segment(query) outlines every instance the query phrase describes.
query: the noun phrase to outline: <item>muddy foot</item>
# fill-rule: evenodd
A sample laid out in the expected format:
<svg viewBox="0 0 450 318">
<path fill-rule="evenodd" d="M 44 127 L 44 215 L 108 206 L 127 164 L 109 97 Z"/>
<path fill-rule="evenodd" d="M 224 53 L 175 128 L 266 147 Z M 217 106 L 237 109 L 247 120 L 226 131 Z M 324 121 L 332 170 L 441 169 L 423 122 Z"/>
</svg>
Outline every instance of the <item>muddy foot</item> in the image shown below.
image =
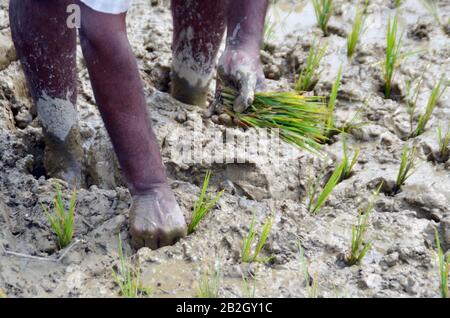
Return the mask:
<svg viewBox="0 0 450 318">
<path fill-rule="evenodd" d="M 136 250 L 145 246 L 154 249 L 173 244 L 186 235 L 186 223 L 182 212 L 176 201 L 172 191 L 167 184 L 160 184 L 146 194 L 138 195 L 133 195 L 132 200 L 133 200 L 130 212 L 130 230 L 132 238 L 132 245 Z"/>
</svg>

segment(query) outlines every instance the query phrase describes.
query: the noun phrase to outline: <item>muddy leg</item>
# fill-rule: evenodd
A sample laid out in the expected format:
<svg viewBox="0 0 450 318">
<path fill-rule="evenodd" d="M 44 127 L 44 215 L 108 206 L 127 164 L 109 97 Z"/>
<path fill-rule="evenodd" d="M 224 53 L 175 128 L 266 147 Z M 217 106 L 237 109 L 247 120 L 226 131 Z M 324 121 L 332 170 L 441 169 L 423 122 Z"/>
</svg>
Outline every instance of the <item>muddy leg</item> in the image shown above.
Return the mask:
<svg viewBox="0 0 450 318">
<path fill-rule="evenodd" d="M 83 52 L 89 72 L 94 93 L 98 106 L 126 179 L 133 198 L 133 203 L 130 212 L 130 228 L 134 247 L 139 248 L 145 245 L 152 248 L 156 248 L 173 243 L 185 234 L 185 222 L 184 217 L 166 180 L 165 169 L 162 163 L 159 146 L 151 126 L 147 110 L 144 92 L 135 57 L 128 41 L 126 32 L 125 13 L 117 15 L 99 13 L 82 4 L 82 23 L 80 34 Z"/>
<path fill-rule="evenodd" d="M 218 50 L 223 37 L 226 25 L 226 0 L 219 0 L 215 1 L 205 0 L 172 0 L 171 2 L 174 27 L 172 49 L 173 54 L 171 92 L 173 97 L 185 103 L 205 106 L 209 85 L 215 65 Z"/>
<path fill-rule="evenodd" d="M 234 105 L 234 110 L 240 112 L 246 109 L 253 102 L 254 90 L 263 89 L 264 85 L 264 76 L 260 60 L 260 49 L 263 39 L 263 33 L 266 13 L 268 6 L 268 0 L 246 1 L 230 0 L 228 5 L 227 18 L 227 26 L 226 47 L 224 52 L 220 59 L 218 71 L 220 77 L 224 84 L 234 86 L 240 93 Z"/>
<path fill-rule="evenodd" d="M 10 24 L 15 47 L 25 73 L 30 91 L 43 127 L 46 146 L 44 165 L 48 174 L 53 177 L 63 179 L 79 187 L 82 183 L 81 164 L 83 155 L 77 121 L 76 100 L 76 30 L 68 28 L 66 24 L 67 15 L 66 8 L 70 1 L 62 0 L 55 1 L 49 0 L 10 0 Z"/>
</svg>

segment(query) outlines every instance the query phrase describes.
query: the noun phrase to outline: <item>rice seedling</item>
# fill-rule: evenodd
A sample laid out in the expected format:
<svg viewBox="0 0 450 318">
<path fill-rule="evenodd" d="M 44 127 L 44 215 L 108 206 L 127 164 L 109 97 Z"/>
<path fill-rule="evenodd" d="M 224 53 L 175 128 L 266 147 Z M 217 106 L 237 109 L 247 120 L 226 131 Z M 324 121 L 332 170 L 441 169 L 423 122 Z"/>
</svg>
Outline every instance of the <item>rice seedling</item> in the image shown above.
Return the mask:
<svg viewBox="0 0 450 318">
<path fill-rule="evenodd" d="M 449 158 L 450 152 L 449 148 L 450 142 L 450 127 L 448 124 L 446 132 L 443 135 L 441 126 L 438 126 L 437 132 L 438 134 L 438 140 L 439 148 L 438 155 L 440 159 L 444 161 L 445 160 Z"/>
<path fill-rule="evenodd" d="M 402 4 L 403 0 L 395 0 L 395 5 L 397 8 Z"/>
<path fill-rule="evenodd" d="M 448 86 L 448 84 L 443 82 L 445 81 L 442 78 L 433 88 L 429 97 L 425 111 L 425 113 L 420 115 L 417 125 L 416 129 L 412 133 L 411 137 L 416 137 L 420 135 L 424 132 L 426 126 L 440 98 L 444 93 Z"/>
<path fill-rule="evenodd" d="M 248 279 L 243 276 L 242 279 L 242 289 L 243 297 L 246 298 L 255 298 L 256 292 L 256 283 L 255 279 L 251 279 L 253 283 L 254 284 L 250 284 L 249 279 Z"/>
<path fill-rule="evenodd" d="M 243 245 L 241 255 L 242 262 L 248 263 L 255 262 L 263 262 L 263 263 L 271 261 L 273 257 L 263 258 L 259 258 L 259 255 L 264 247 L 269 236 L 273 225 L 273 216 L 269 215 L 265 220 L 254 251 L 252 252 L 252 248 L 254 244 L 257 233 L 255 227 L 255 216 L 252 220 L 250 226 L 249 231 L 246 237 L 243 242 Z"/>
<path fill-rule="evenodd" d="M 322 46 L 319 42 L 316 46 L 316 39 L 314 39 L 311 45 L 308 56 L 306 67 L 301 71 L 298 79 L 295 85 L 295 90 L 299 92 L 307 91 L 312 90 L 319 77 L 321 72 L 320 67 L 320 63 L 324 56 L 327 50 L 327 45 Z"/>
<path fill-rule="evenodd" d="M 425 71 L 424 71 L 419 79 L 416 84 L 414 90 L 412 90 L 412 83 L 407 81 L 406 86 L 406 91 L 407 99 L 406 104 L 407 108 L 407 112 L 409 116 L 410 128 L 410 135 L 412 135 L 413 131 L 413 126 L 414 118 L 417 107 L 417 102 L 422 84 L 424 79 L 424 75 Z"/>
<path fill-rule="evenodd" d="M 401 161 L 395 184 L 393 191 L 394 195 L 398 193 L 403 185 L 404 185 L 407 179 L 414 173 L 416 166 L 415 160 L 416 152 L 416 147 L 415 145 L 410 149 L 408 145 L 403 146 Z"/>
<path fill-rule="evenodd" d="M 450 253 L 446 258 L 441 246 L 438 232 L 435 229 L 435 239 L 437 247 L 438 253 L 439 270 L 440 278 L 440 286 L 441 296 L 443 298 L 449 298 L 449 282 L 448 282 L 450 266 Z"/>
<path fill-rule="evenodd" d="M 437 0 L 421 0 L 422 5 L 426 8 L 426 9 L 435 19 L 438 23 L 440 25 L 442 25 L 439 13 L 438 5 L 437 4 Z"/>
<path fill-rule="evenodd" d="M 325 203 L 327 199 L 341 179 L 344 167 L 344 162 L 338 165 L 320 193 L 319 192 L 319 187 L 320 181 L 323 177 L 323 173 L 319 176 L 313 184 L 312 178 L 309 178 L 308 183 L 308 196 L 309 200 L 308 205 L 308 211 L 313 214 L 315 214 L 319 212 L 321 208 Z"/>
<path fill-rule="evenodd" d="M 44 206 L 41 202 L 41 206 L 57 238 L 58 245 L 61 250 L 68 245 L 71 241 L 73 237 L 74 231 L 74 216 L 76 205 L 76 190 L 74 190 L 71 199 L 70 205 L 68 211 L 65 210 L 64 204 L 62 196 L 61 188 L 59 184 L 55 184 L 55 190 L 56 192 L 54 200 L 54 213 L 52 214 L 49 212 L 50 208 Z"/>
<path fill-rule="evenodd" d="M 251 127 L 268 129 L 269 132 L 278 133 L 281 139 L 302 149 L 315 153 L 320 149 L 322 140 L 327 139 L 323 134 L 323 125 L 326 114 L 326 106 L 322 98 L 302 96 L 295 92 L 277 92 L 255 93 L 254 103 L 243 113 L 237 113 L 232 110 L 234 101 L 237 95 L 236 91 L 226 87 L 222 92 L 222 102 L 225 107 L 225 112 L 239 120 L 241 124 L 247 127 Z"/>
<path fill-rule="evenodd" d="M 402 45 L 403 33 L 398 37 L 398 19 L 397 14 L 392 22 L 390 17 L 389 19 L 387 31 L 386 46 L 386 55 L 384 63 L 384 79 L 385 85 L 384 90 L 385 98 L 390 98 L 391 94 L 392 84 L 392 80 L 394 76 L 397 67 L 401 59 L 401 53 L 400 53 Z"/>
<path fill-rule="evenodd" d="M 217 202 L 224 192 L 224 190 L 220 191 L 212 200 L 210 195 L 207 195 L 207 191 L 211 175 L 211 170 L 207 170 L 203 183 L 201 192 L 198 201 L 194 204 L 193 213 L 192 219 L 188 227 L 188 234 L 192 234 L 195 230 L 200 222 Z"/>
<path fill-rule="evenodd" d="M 369 221 L 369 216 L 373 209 L 377 197 L 378 197 L 382 184 L 380 184 L 373 196 L 371 200 L 363 211 L 359 211 L 358 220 L 357 225 L 352 225 L 352 229 L 351 244 L 350 250 L 345 260 L 348 266 L 352 266 L 361 262 L 371 247 L 371 243 L 365 241 L 365 236 L 367 228 Z"/>
<path fill-rule="evenodd" d="M 300 242 L 298 242 L 299 253 L 300 257 L 300 262 L 302 266 L 304 278 L 305 280 L 305 284 L 307 288 L 308 296 L 310 298 L 317 298 L 319 289 L 317 275 L 314 275 L 313 279 L 310 276 L 306 259 L 305 259 L 303 247 L 302 247 Z"/>
<path fill-rule="evenodd" d="M 119 233 L 118 238 L 118 244 L 119 262 L 118 271 L 112 270 L 112 275 L 115 282 L 119 288 L 121 297 L 130 298 L 135 298 L 147 296 L 152 294 L 151 288 L 143 288 L 142 285 L 140 275 L 140 268 L 137 266 L 133 266 L 127 259 L 123 251 L 122 242 L 121 238 Z"/>
<path fill-rule="evenodd" d="M 359 41 L 364 28 L 365 16 L 365 10 L 364 8 L 360 8 L 357 12 L 355 18 L 354 23 L 352 27 L 352 31 L 348 34 L 347 41 L 347 56 L 351 58 Z"/>
<path fill-rule="evenodd" d="M 220 269 L 214 266 L 210 266 L 204 273 L 202 278 L 198 284 L 197 288 L 197 292 L 196 296 L 199 298 L 219 298 L 221 279 L 221 273 Z"/>
<path fill-rule="evenodd" d="M 333 85 L 327 106 L 327 117 L 325 127 L 325 135 L 328 139 L 334 134 L 338 132 L 338 130 L 335 126 L 334 117 L 334 111 L 337 99 L 337 95 L 339 90 L 341 80 L 342 68 L 342 64 L 341 64 L 335 81 Z"/>
<path fill-rule="evenodd" d="M 343 153 L 344 155 L 342 163 L 343 167 L 341 178 L 341 181 L 349 178 L 351 175 L 353 169 L 359 156 L 360 149 L 359 145 L 356 149 L 351 160 L 350 159 L 348 155 L 348 150 L 346 142 L 344 137 L 342 142 L 343 146 Z"/>
<path fill-rule="evenodd" d="M 332 13 L 333 5 L 333 0 L 312 0 L 312 2 L 314 9 L 318 25 L 324 33 L 325 34 L 327 34 L 328 23 Z"/>
</svg>

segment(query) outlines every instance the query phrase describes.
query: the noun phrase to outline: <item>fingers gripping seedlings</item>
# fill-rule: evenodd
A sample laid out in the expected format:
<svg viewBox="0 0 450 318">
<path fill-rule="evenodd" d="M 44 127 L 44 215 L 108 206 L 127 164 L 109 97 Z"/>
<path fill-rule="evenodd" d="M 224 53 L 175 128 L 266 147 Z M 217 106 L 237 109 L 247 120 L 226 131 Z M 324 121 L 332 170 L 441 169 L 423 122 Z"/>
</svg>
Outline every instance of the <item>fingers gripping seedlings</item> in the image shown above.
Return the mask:
<svg viewBox="0 0 450 318">
<path fill-rule="evenodd" d="M 365 210 L 359 212 L 357 225 L 352 225 L 351 247 L 349 252 L 345 260 L 348 266 L 352 266 L 361 262 L 371 247 L 371 243 L 365 242 L 365 236 L 369 222 L 369 216 L 372 211 L 374 207 L 375 202 L 379 194 L 382 184 L 377 188 L 374 194 L 372 200 L 368 204 Z"/>
<path fill-rule="evenodd" d="M 252 254 L 252 248 L 254 244 L 256 237 L 257 233 L 255 227 L 255 217 L 252 219 L 249 230 L 248 234 L 244 240 L 241 254 L 242 262 L 248 263 L 257 262 L 263 262 L 263 263 L 271 261 L 273 257 L 263 258 L 259 258 L 259 255 L 263 249 L 269 236 L 272 229 L 273 223 L 273 215 L 269 215 L 265 220 L 255 248 Z"/>
<path fill-rule="evenodd" d="M 66 211 L 62 197 L 61 187 L 59 184 L 55 184 L 55 190 L 56 192 L 54 200 L 54 214 L 49 213 L 50 207 L 45 207 L 42 203 L 41 206 L 57 238 L 58 245 L 60 250 L 69 245 L 73 237 L 74 231 L 74 216 L 76 205 L 76 190 L 74 190 L 71 198 L 70 205 L 68 211 Z"/>
<path fill-rule="evenodd" d="M 410 149 L 408 145 L 405 145 L 403 148 L 399 170 L 397 176 L 395 185 L 393 191 L 393 195 L 397 194 L 405 183 L 408 178 L 414 173 L 416 166 L 415 158 L 417 149 L 415 145 Z"/>
<path fill-rule="evenodd" d="M 316 39 L 314 39 L 311 45 L 308 56 L 307 63 L 304 69 L 300 73 L 299 77 L 295 85 L 295 90 L 300 92 L 309 91 L 313 89 L 315 85 L 319 78 L 321 72 L 320 68 L 320 64 L 327 50 L 327 45 L 321 46 L 319 42 L 316 46 Z"/>
<path fill-rule="evenodd" d="M 222 195 L 224 191 L 220 191 L 212 200 L 210 195 L 207 195 L 207 191 L 211 175 L 211 170 L 207 170 L 203 183 L 201 192 L 198 201 L 194 204 L 193 213 L 192 219 L 188 227 L 188 234 L 192 234 L 196 229 L 198 225 L 201 221 L 207 214 L 210 210 L 217 202 Z"/>
<path fill-rule="evenodd" d="M 127 258 L 124 254 L 120 234 L 118 236 L 118 242 L 119 264 L 117 271 L 113 269 L 112 271 L 112 275 L 115 282 L 119 288 L 121 297 L 130 298 L 135 298 L 147 296 L 151 295 L 152 292 L 150 288 L 143 288 L 141 281 L 140 272 L 140 268 L 130 263 Z"/>
<path fill-rule="evenodd" d="M 312 0 L 313 5 L 317 21 L 317 23 L 320 28 L 324 33 L 325 34 L 327 34 L 328 24 L 330 18 L 332 14 L 333 4 L 333 0 Z"/>
<path fill-rule="evenodd" d="M 435 239 L 438 253 L 439 277 L 440 284 L 439 285 L 441 293 L 441 297 L 444 298 L 449 298 L 449 285 L 448 278 L 449 280 L 450 260 L 450 253 L 446 258 L 441 246 L 438 232 L 435 229 Z"/>
</svg>

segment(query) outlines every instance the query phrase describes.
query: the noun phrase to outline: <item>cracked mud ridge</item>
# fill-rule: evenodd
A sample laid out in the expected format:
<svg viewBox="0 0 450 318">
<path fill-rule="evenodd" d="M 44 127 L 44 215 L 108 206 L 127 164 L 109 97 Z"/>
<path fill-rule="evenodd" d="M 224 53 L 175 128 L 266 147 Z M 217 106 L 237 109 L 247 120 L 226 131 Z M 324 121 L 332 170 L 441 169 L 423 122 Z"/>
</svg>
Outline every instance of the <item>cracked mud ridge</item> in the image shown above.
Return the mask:
<svg viewBox="0 0 450 318">
<path fill-rule="evenodd" d="M 347 40 L 359 1 L 336 1 L 326 37 L 317 26 L 311 1 L 278 1 L 269 13 L 280 20 L 273 35 L 267 40 L 260 55 L 270 90 L 290 90 L 301 69 L 305 67 L 310 46 L 315 38 L 328 45 L 321 63 L 322 72 L 314 88 L 314 95 L 328 96 L 341 64 L 343 68 L 335 114 L 338 125 L 348 121 L 359 111 L 364 124 L 349 131 L 345 139 L 351 154 L 360 145 L 360 154 L 351 176 L 338 184 L 318 214 L 307 212 L 307 192 L 309 176 L 329 175 L 343 158 L 341 133 L 323 147 L 323 156 L 315 156 L 286 144 L 281 147 L 290 155 L 275 160 L 225 163 L 183 162 L 175 155 L 184 140 L 179 137 L 191 135 L 195 124 L 203 128 L 196 131 L 203 147 L 215 148 L 215 141 L 202 132 L 210 128 L 222 131 L 226 128 L 204 117 L 202 108 L 181 104 L 168 95 L 170 81 L 172 20 L 168 3 L 163 1 L 136 0 L 128 16 L 129 35 L 144 83 L 149 109 L 173 190 L 187 220 L 191 219 L 193 205 L 199 196 L 204 175 L 211 168 L 210 192 L 225 192 L 194 233 L 174 245 L 156 250 L 144 248 L 134 252 L 129 245 L 128 212 L 131 197 L 122 180 L 119 167 L 96 106 L 80 49 L 78 56 L 79 82 L 78 114 L 83 142 L 86 189 L 78 189 L 74 239 L 77 243 L 62 257 L 41 204 L 48 205 L 53 201 L 55 181 L 61 183 L 64 200 L 69 202 L 71 190 L 64 181 L 49 179 L 43 164 L 44 147 L 42 129 L 29 96 L 23 74 L 17 60 L 9 29 L 7 0 L 0 0 L 0 293 L 12 297 L 114 297 L 121 295 L 111 273 L 118 264 L 118 233 L 122 239 L 125 253 L 138 263 L 143 287 L 150 288 L 152 296 L 167 297 L 196 296 L 198 285 L 209 267 L 220 267 L 220 297 L 246 297 L 244 281 L 255 288 L 255 297 L 309 297 L 312 284 L 317 285 L 318 297 L 440 297 L 435 229 L 439 234 L 444 253 L 450 248 L 450 160 L 437 156 L 439 148 L 437 126 L 445 131 L 450 121 L 450 88 L 440 98 L 423 134 L 410 139 L 410 117 L 407 110 L 408 82 L 415 82 L 423 73 L 423 82 L 417 103 L 417 114 L 423 113 L 431 91 L 437 79 L 450 76 L 450 40 L 449 35 L 450 1 L 437 1 L 442 25 L 427 11 L 419 0 L 405 0 L 401 6 L 398 28 L 404 30 L 403 52 L 419 51 L 401 62 L 393 80 L 393 99 L 385 99 L 382 92 L 383 82 L 382 62 L 384 57 L 386 29 L 389 16 L 395 16 L 394 0 L 374 0 L 369 2 L 365 31 L 352 59 L 346 56 Z M 372 247 L 360 264 L 349 266 L 343 261 L 350 248 L 352 225 L 356 224 L 360 208 L 366 204 L 382 180 L 384 185 L 370 215 L 366 236 Z M 273 227 L 260 257 L 273 257 L 269 263 L 242 263 L 241 258 L 242 242 L 247 234 L 254 215 L 258 233 L 264 221 L 274 211 Z M 417 168 L 398 193 L 391 195 L 400 164 L 404 144 L 417 145 Z M 250 133 L 238 128 L 230 128 L 237 137 Z M 306 285 L 304 270 L 305 262 L 311 279 Z M 305 261 L 300 258 L 299 242 L 303 248 Z M 5 251 L 37 257 L 22 257 Z"/>
</svg>

